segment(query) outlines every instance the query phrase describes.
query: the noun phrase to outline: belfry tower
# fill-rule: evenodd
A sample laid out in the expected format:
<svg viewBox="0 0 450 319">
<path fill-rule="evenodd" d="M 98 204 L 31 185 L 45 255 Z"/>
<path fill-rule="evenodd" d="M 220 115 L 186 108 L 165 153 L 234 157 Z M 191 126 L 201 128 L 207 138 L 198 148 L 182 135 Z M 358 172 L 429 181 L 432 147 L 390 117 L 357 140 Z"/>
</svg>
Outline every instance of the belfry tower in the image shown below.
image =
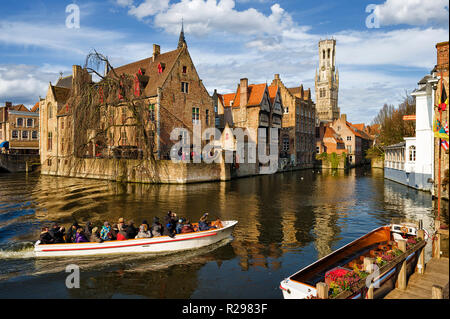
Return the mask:
<svg viewBox="0 0 450 319">
<path fill-rule="evenodd" d="M 336 39 L 328 39 L 319 41 L 319 70 L 316 69 L 315 82 L 316 106 L 317 116 L 321 122 L 332 122 L 340 117 L 340 110 L 338 106 L 339 74 L 335 66 Z"/>
</svg>

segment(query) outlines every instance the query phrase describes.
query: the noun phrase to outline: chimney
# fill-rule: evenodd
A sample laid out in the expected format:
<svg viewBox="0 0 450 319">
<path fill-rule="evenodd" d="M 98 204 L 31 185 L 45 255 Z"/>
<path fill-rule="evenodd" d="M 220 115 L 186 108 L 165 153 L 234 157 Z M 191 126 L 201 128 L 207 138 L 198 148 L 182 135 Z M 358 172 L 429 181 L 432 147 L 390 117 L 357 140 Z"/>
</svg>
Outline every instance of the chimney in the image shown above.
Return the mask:
<svg viewBox="0 0 450 319">
<path fill-rule="evenodd" d="M 279 74 L 275 74 L 274 76 L 276 80 L 279 80 L 280 79 L 280 75 Z"/>
<path fill-rule="evenodd" d="M 154 62 L 156 57 L 160 54 L 160 46 L 156 44 L 153 44 L 153 62 Z"/>
<path fill-rule="evenodd" d="M 79 78 L 82 76 L 81 71 L 81 66 L 77 65 L 73 65 L 72 68 L 72 89 L 74 90 L 74 94 L 77 95 L 79 94 L 79 87 L 81 82 L 84 82 L 84 79 Z"/>
<path fill-rule="evenodd" d="M 341 117 L 342 121 L 346 122 L 347 121 L 347 117 L 346 114 L 341 114 Z"/>
<path fill-rule="evenodd" d="M 244 78 L 240 80 L 240 107 L 244 107 L 247 106 L 248 102 L 248 79 L 246 78 Z"/>
<path fill-rule="evenodd" d="M 12 102 L 6 101 L 5 104 L 6 107 L 12 107 Z"/>
</svg>

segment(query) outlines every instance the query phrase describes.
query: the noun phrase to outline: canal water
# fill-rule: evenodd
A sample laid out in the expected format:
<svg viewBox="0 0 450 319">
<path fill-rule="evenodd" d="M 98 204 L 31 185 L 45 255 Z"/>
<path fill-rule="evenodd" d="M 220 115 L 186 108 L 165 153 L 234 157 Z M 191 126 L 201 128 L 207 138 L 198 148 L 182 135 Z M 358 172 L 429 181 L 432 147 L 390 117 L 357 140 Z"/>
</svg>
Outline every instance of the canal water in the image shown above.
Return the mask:
<svg viewBox="0 0 450 319">
<path fill-rule="evenodd" d="M 41 176 L 37 174 L 0 174 L 0 298 L 255 298 L 283 298 L 278 283 L 291 274 L 377 227 L 389 223 L 393 217 L 423 220 L 425 229 L 432 230 L 434 217 L 431 194 L 417 191 L 384 179 L 382 170 L 353 169 L 348 172 L 320 172 L 309 170 L 246 178 L 224 183 L 207 183 L 187 185 L 156 185 L 124 184 L 95 180 Z M 42 259 L 33 256 L 33 243 L 39 236 L 41 227 L 55 221 L 67 227 L 75 221 L 82 225 L 89 221 L 100 226 L 104 221 L 115 222 L 121 217 L 139 224 L 144 218 L 150 222 L 154 216 L 164 217 L 168 209 L 196 222 L 205 211 L 213 218 L 239 221 L 232 238 L 202 249 L 165 255 L 116 255 L 96 257 Z M 80 267 L 80 288 L 67 289 L 66 284 L 66 266 L 74 264 Z"/>
</svg>

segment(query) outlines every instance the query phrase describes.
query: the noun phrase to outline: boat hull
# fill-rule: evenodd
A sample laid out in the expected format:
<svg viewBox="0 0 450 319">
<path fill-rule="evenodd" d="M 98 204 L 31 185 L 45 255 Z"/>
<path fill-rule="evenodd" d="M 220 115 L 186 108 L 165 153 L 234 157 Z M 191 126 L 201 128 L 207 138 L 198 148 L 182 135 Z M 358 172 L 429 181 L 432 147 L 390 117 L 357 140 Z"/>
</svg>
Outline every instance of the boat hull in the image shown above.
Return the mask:
<svg viewBox="0 0 450 319">
<path fill-rule="evenodd" d="M 161 253 L 200 248 L 206 246 L 216 243 L 231 236 L 237 221 L 222 221 L 223 228 L 183 234 L 178 234 L 173 238 L 166 236 L 138 239 L 133 239 L 121 241 L 108 241 L 101 243 L 81 243 L 57 244 L 43 245 L 39 244 L 35 246 L 34 252 L 37 257 L 80 256 L 106 254 L 141 253 Z"/>
</svg>

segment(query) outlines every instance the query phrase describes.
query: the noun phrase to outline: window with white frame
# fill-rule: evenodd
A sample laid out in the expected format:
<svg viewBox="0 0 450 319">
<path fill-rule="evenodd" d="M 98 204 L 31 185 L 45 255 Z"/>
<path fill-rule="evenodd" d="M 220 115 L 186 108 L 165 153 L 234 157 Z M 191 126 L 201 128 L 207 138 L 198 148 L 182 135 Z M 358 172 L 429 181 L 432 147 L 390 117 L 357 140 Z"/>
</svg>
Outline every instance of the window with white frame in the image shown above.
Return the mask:
<svg viewBox="0 0 450 319">
<path fill-rule="evenodd" d="M 29 136 L 28 131 L 24 130 L 21 135 L 22 135 L 22 139 L 28 139 Z"/>
<path fill-rule="evenodd" d="M 38 131 L 32 131 L 32 139 L 34 140 L 38 138 Z"/>
<path fill-rule="evenodd" d="M 415 146 L 410 146 L 409 149 L 409 161 L 413 162 L 416 161 L 416 150 Z"/>
<path fill-rule="evenodd" d="M 194 108 L 196 107 L 192 108 L 192 123 L 195 124 L 199 124 L 200 122 L 200 113 L 199 108 Z"/>
<path fill-rule="evenodd" d="M 18 131 L 17 130 L 13 130 L 12 133 L 12 139 L 18 139 Z"/>
<path fill-rule="evenodd" d="M 27 119 L 27 127 L 33 127 L 33 124 L 34 120 L 32 119 Z"/>
<path fill-rule="evenodd" d="M 23 118 L 17 118 L 17 125 L 18 127 L 22 127 L 23 125 Z"/>
</svg>

